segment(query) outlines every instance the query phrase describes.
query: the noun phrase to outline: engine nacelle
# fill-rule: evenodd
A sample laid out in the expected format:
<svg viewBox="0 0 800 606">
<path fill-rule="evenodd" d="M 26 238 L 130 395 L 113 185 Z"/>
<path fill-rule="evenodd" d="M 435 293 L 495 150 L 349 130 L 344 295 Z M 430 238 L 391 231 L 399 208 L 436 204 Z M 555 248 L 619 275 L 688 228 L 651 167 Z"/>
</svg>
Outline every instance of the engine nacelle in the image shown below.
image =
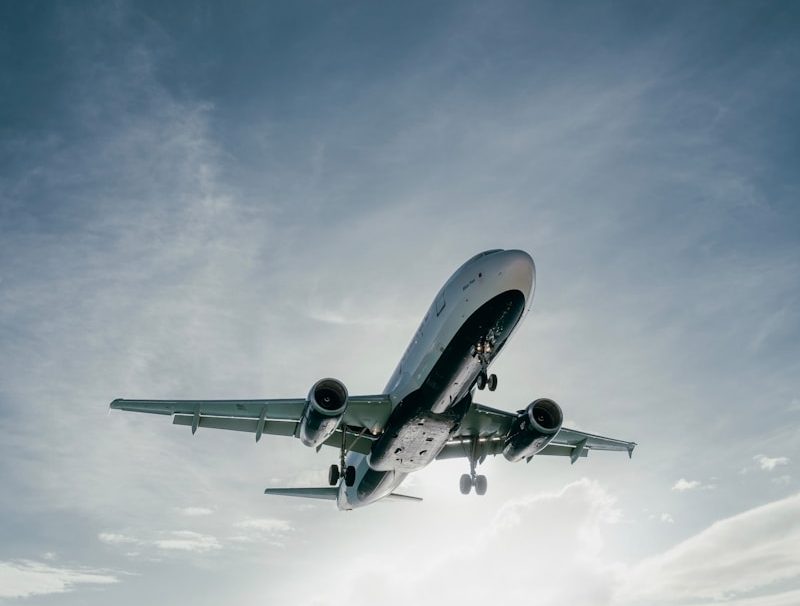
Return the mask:
<svg viewBox="0 0 800 606">
<path fill-rule="evenodd" d="M 544 448 L 553 439 L 560 429 L 563 421 L 562 411 L 555 401 L 545 398 L 540 398 L 529 404 L 527 408 L 519 414 L 508 434 L 504 446 L 503 453 L 506 459 L 513 462 L 533 456 Z"/>
<path fill-rule="evenodd" d="M 310 390 L 305 408 L 298 429 L 298 436 L 304 445 L 312 447 L 319 446 L 332 435 L 338 426 L 344 414 L 347 404 L 348 392 L 343 383 L 335 379 L 325 378 L 315 383 Z"/>
</svg>

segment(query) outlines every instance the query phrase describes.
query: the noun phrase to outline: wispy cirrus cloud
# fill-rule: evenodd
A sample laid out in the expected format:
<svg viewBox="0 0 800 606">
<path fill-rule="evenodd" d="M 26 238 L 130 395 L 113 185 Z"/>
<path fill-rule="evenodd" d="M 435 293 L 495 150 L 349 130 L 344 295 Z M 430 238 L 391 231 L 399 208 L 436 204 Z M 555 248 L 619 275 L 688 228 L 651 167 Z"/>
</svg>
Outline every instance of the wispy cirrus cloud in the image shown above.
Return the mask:
<svg viewBox="0 0 800 606">
<path fill-rule="evenodd" d="M 171 551 L 182 551 L 198 553 L 206 553 L 210 551 L 218 550 L 223 547 L 215 537 L 191 531 L 170 531 L 166 537 L 154 540 L 153 544 L 160 549 Z"/>
<path fill-rule="evenodd" d="M 168 552 L 188 552 L 202 554 L 222 549 L 222 545 L 216 537 L 188 530 L 163 531 L 153 538 L 145 539 L 119 533 L 101 533 L 97 536 L 100 541 L 109 545 L 130 547 L 145 548 L 149 547 Z M 138 554 L 138 552 L 127 552 L 132 553 Z"/>
<path fill-rule="evenodd" d="M 55 566 L 51 564 L 29 560 L 19 560 L 15 561 L 0 561 L 0 598 L 26 598 L 38 595 L 57 594 L 75 590 L 79 585 L 107 585 L 119 582 L 117 574 L 102 569 L 74 568 Z"/>
<path fill-rule="evenodd" d="M 214 510 L 210 508 L 193 506 L 193 507 L 176 508 L 176 512 L 181 515 L 190 517 L 207 516 L 213 514 Z"/>
<path fill-rule="evenodd" d="M 240 544 L 255 543 L 263 543 L 281 547 L 285 546 L 286 537 L 287 533 L 293 532 L 295 529 L 291 523 L 286 520 L 271 518 L 251 518 L 238 522 L 234 525 L 238 533 L 230 537 L 230 539 Z"/>
<path fill-rule="evenodd" d="M 78 545 L 107 557 L 133 552 L 163 560 L 146 585 L 164 587 L 164 601 L 180 602 L 187 585 L 162 582 L 178 572 L 215 602 L 252 600 L 237 581 L 203 585 L 209 576 L 184 564 L 221 555 L 237 573 L 250 564 L 266 600 L 287 603 L 314 552 L 335 553 L 369 571 L 382 559 L 393 564 L 363 586 L 353 602 L 379 603 L 415 599 L 395 573 L 419 556 L 406 546 L 429 541 L 416 577 L 435 603 L 446 601 L 440 578 L 488 578 L 475 592 L 488 601 L 532 598 L 507 578 L 529 578 L 534 563 L 543 604 L 571 596 L 582 603 L 603 604 L 641 555 L 718 519 L 721 508 L 751 507 L 754 490 L 704 492 L 715 475 L 740 469 L 728 456 L 730 441 L 745 425 L 775 462 L 761 476 L 770 491 L 785 492 L 791 483 L 779 458 L 796 459 L 795 418 L 798 406 L 796 148 L 796 38 L 786 6 L 664 5 L 653 11 L 511 2 L 492 12 L 468 3 L 439 4 L 421 24 L 416 6 L 309 11 L 300 4 L 266 3 L 244 16 L 215 4 L 174 12 L 124 1 L 61 9 L 9 10 L 3 72 L 13 84 L 1 97 L 0 260 L 0 474 L 0 513 L 14 540 L 0 546 L 2 559 L 54 549 L 61 564 Z M 540 279 L 532 313 L 498 364 L 506 380 L 489 403 L 511 411 L 542 392 L 553 394 L 584 430 L 638 440 L 643 450 L 628 464 L 596 452 L 586 469 L 599 483 L 558 488 L 584 468 L 494 465 L 489 496 L 481 502 L 426 499 L 424 510 L 379 507 L 338 519 L 325 505 L 260 499 L 267 477 L 309 485 L 325 482 L 323 457 L 277 437 L 255 443 L 240 434 L 176 431 L 165 419 L 105 414 L 111 397 L 295 397 L 321 376 L 338 375 L 354 393 L 379 391 L 438 287 L 458 264 L 480 249 L 522 247 L 535 255 Z M 686 486 L 662 514 L 664 490 L 688 468 Z M 479 532 L 480 551 L 473 550 L 475 520 L 491 520 L 502 509 L 493 537 Z M 759 584 L 759 606 L 799 602 Z M 119 590 L 119 606 L 143 603 L 142 585 Z M 622 508 L 656 513 L 646 529 L 626 520 Z M 68 535 L 60 545 L 43 544 L 47 524 Z M 280 569 L 270 563 L 270 543 L 283 543 Z M 411 479 L 424 493 L 427 474 L 439 474 L 440 464 Z M 462 512 L 458 527 L 428 524 Z M 81 603 L 108 603 L 101 592 L 87 592 Z M 320 599 L 341 604 L 350 586 Z M 385 546 L 372 537 L 401 526 Z M 765 417 L 760 401 L 782 402 Z M 535 481 L 540 495 L 517 499 Z M 335 568 L 323 587 L 340 582 Z M 43 428 L 60 439 L 41 440 Z M 647 453 L 665 454 L 657 466 Z"/>
<path fill-rule="evenodd" d="M 247 530 L 253 530 L 270 533 L 277 533 L 288 532 L 294 529 L 288 521 L 279 519 L 267 518 L 255 518 L 241 521 L 236 523 L 234 527 Z"/>
</svg>

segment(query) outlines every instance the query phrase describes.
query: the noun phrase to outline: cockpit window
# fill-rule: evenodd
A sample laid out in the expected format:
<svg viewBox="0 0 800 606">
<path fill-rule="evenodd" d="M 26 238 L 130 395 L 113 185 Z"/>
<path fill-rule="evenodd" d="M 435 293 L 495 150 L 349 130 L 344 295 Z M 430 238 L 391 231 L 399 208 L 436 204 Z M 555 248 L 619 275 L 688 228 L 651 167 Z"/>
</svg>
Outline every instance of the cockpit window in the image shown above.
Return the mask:
<svg viewBox="0 0 800 606">
<path fill-rule="evenodd" d="M 502 252 L 502 249 L 492 249 L 477 254 L 468 261 L 468 263 L 478 259 L 498 252 Z"/>
</svg>

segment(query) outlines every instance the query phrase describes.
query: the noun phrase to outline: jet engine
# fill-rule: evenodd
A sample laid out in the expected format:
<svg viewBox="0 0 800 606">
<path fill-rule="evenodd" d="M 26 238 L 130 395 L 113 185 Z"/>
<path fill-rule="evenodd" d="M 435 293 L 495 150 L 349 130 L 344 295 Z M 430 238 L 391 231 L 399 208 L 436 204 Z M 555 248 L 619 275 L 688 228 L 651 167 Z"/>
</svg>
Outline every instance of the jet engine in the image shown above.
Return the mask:
<svg viewBox="0 0 800 606">
<path fill-rule="evenodd" d="M 318 381 L 311 387 L 298 429 L 298 436 L 304 445 L 312 447 L 319 446 L 333 434 L 343 417 L 347 405 L 348 393 L 344 384 L 336 379 L 326 378 Z"/>
<path fill-rule="evenodd" d="M 513 462 L 533 456 L 544 448 L 553 439 L 560 429 L 563 421 L 562 411 L 555 401 L 545 398 L 540 398 L 529 404 L 527 408 L 521 411 L 510 430 L 506 438 L 503 453 L 506 459 Z"/>
</svg>

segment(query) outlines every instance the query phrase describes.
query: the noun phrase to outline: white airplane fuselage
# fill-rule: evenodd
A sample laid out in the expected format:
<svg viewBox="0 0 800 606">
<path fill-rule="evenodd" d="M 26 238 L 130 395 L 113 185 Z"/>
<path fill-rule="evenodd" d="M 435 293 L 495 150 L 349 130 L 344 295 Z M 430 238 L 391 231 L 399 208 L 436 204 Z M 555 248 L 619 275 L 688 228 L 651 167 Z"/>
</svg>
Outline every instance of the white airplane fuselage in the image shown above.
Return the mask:
<svg viewBox="0 0 800 606">
<path fill-rule="evenodd" d="M 518 250 L 493 250 L 476 255 L 457 270 L 440 290 L 385 388 L 393 404 L 393 410 L 384 432 L 367 455 L 351 452 L 347 456 L 347 464 L 356 468 L 356 482 L 349 487 L 341 481 L 337 498 L 338 509 L 349 510 L 369 504 L 391 493 L 409 473 L 421 469 L 434 460 L 458 425 L 471 404 L 471 395 L 479 376 L 495 358 L 530 307 L 535 286 L 535 267 L 532 259 L 526 252 Z M 476 345 L 488 343 L 484 356 L 476 355 Z"/>
</svg>

